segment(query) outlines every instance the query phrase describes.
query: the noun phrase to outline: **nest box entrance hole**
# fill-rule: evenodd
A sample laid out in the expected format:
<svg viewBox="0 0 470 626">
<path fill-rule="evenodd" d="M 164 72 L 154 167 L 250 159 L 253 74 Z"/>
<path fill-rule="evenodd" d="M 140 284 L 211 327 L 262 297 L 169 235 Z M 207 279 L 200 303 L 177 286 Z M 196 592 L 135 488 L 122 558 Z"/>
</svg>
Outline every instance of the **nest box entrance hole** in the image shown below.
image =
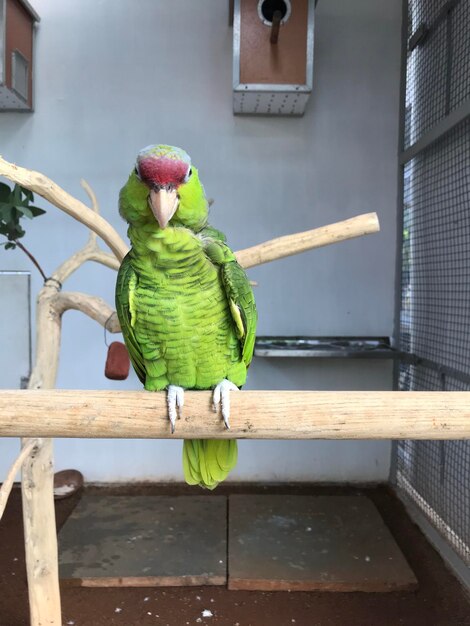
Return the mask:
<svg viewBox="0 0 470 626">
<path fill-rule="evenodd" d="M 289 19 L 291 11 L 291 2 L 288 0 L 260 0 L 258 4 L 258 15 L 264 24 L 271 26 L 276 12 L 280 12 L 281 16 L 281 24 L 283 24 Z"/>
</svg>

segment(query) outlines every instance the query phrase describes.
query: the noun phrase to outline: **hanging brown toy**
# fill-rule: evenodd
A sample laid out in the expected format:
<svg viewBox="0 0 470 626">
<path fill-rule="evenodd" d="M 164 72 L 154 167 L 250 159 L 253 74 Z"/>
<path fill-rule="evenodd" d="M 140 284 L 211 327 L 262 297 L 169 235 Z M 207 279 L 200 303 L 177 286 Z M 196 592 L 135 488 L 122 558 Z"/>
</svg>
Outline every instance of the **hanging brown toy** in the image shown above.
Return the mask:
<svg viewBox="0 0 470 626">
<path fill-rule="evenodd" d="M 130 359 L 126 347 L 123 343 L 116 341 L 109 344 L 105 367 L 105 375 L 108 379 L 115 380 L 124 380 L 128 377 L 130 366 Z"/>
</svg>

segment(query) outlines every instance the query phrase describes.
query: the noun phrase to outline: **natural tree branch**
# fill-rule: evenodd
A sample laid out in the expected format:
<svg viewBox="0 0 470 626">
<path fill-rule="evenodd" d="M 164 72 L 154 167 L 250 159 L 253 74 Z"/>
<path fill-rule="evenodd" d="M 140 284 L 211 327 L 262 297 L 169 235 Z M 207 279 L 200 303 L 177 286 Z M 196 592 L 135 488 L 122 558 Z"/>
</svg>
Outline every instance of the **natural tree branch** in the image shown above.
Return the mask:
<svg viewBox="0 0 470 626">
<path fill-rule="evenodd" d="M 39 271 L 43 279 L 43 280 L 47 280 L 47 277 L 44 271 L 39 263 L 32 253 L 20 242 L 20 241 L 16 240 L 14 242 L 27 256 Z"/>
<path fill-rule="evenodd" d="M 56 313 L 61 316 L 62 314 L 71 309 L 80 311 L 97 322 L 111 333 L 116 333 L 121 331 L 116 312 L 101 298 L 78 292 L 60 292 L 54 299 L 53 306 Z"/>
<path fill-rule="evenodd" d="M 25 460 L 31 453 L 38 444 L 38 439 L 33 439 L 27 441 L 22 447 L 19 455 L 11 466 L 3 483 L 0 488 L 0 520 L 1 520 L 16 476 L 23 464 Z"/>
<path fill-rule="evenodd" d="M 315 229 L 277 238 L 237 252 L 236 255 L 239 262 L 244 268 L 248 268 L 278 259 L 349 239 L 378 232 L 380 227 L 376 213 L 370 213 L 361 215 L 339 222 Z"/>
<path fill-rule="evenodd" d="M 94 211 L 68 193 L 50 179 L 42 174 L 10 163 L 0 157 L 0 174 L 12 181 L 36 193 L 77 220 L 81 222 L 97 233 L 110 248 L 119 260 L 123 258 L 129 248 L 116 231 L 107 221 Z"/>
</svg>

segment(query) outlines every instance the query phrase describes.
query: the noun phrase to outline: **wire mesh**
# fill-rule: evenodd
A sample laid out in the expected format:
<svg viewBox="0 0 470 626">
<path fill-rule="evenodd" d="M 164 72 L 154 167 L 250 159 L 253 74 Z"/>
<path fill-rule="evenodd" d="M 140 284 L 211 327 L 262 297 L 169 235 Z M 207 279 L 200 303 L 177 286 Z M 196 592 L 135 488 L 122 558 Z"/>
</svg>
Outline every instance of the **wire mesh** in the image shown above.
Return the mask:
<svg viewBox="0 0 470 626">
<path fill-rule="evenodd" d="M 468 28 L 470 12 L 470 3 L 466 0 L 410 0 L 408 7 L 408 42 L 413 43 L 413 35 L 422 31 L 421 42 L 408 51 L 406 74 L 406 107 L 410 118 L 405 139 L 405 148 L 417 141 L 438 122 L 464 102 L 470 95 L 469 69 L 470 57 L 470 39 L 468 35 Z"/>
<path fill-rule="evenodd" d="M 414 157 L 404 167 L 401 317 L 400 322 L 400 349 L 411 356 L 400 364 L 399 385 L 400 390 L 435 390 L 470 391 L 470 117 L 467 118 Z M 404 146 L 412 145 L 457 107 L 468 101 L 470 94 L 470 1 L 408 0 L 408 41 L 423 23 L 428 34 L 407 54 Z M 395 480 L 399 488 L 420 508 L 466 563 L 470 563 L 470 441 L 400 441 L 397 447 Z"/>
</svg>

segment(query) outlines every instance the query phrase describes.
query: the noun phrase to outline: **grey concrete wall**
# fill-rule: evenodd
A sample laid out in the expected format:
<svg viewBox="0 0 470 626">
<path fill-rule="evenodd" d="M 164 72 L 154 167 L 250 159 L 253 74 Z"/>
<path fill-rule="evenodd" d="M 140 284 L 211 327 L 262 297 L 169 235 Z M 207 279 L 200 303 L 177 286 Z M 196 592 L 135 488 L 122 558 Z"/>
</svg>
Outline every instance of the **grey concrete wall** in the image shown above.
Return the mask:
<svg viewBox="0 0 470 626">
<path fill-rule="evenodd" d="M 0 152 L 8 159 L 44 172 L 74 195 L 84 197 L 78 181 L 84 176 L 96 191 L 104 215 L 125 236 L 125 225 L 117 214 L 117 196 L 139 148 L 151 143 L 168 143 L 185 147 L 198 167 L 208 195 L 215 198 L 211 222 L 226 232 L 235 250 L 278 236 L 319 226 L 375 209 L 383 227 L 379 235 L 333 246 L 254 269 L 249 275 L 260 283 L 256 291 L 260 317 L 259 334 L 354 335 L 391 335 L 393 322 L 396 170 L 401 4 L 400 0 L 320 0 L 317 11 L 314 92 L 304 119 L 233 117 L 231 102 L 232 31 L 227 24 L 228 3 L 220 0 L 124 1 L 68 0 L 64 3 L 36 0 L 34 5 L 42 18 L 37 37 L 36 78 L 36 110 L 34 114 L 0 114 Z M 234 480 L 382 480 L 388 476 L 390 449 L 389 442 L 244 442 Z M 76 466 L 89 480 L 150 479 L 181 479 L 180 442 L 94 442 L 84 440 L 56 442 L 57 467 Z M 316 389 L 390 389 L 391 367 L 381 362 L 255 359 L 247 388 Z M 65 315 L 59 388 L 139 388 L 134 376 L 124 383 L 111 382 L 102 377 L 106 351 L 101 328 L 74 311 Z M 86 239 L 86 231 L 61 212 L 48 207 L 48 213 L 29 226 L 26 241 L 49 273 Z M 97 294 L 112 302 L 115 274 L 104 267 L 85 267 L 69 280 L 68 288 Z M 1 269 L 31 269 L 21 252 L 0 252 Z M 33 294 L 40 288 L 40 279 L 33 276 Z"/>
</svg>

